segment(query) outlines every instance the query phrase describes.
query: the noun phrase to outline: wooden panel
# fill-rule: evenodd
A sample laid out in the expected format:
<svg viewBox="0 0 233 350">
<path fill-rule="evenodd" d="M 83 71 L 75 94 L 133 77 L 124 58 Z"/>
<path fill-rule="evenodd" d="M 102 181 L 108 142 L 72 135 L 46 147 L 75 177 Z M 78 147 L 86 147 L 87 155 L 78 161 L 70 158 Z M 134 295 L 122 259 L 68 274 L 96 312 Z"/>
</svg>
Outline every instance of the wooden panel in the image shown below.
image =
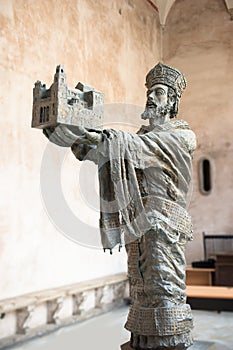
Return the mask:
<svg viewBox="0 0 233 350">
<path fill-rule="evenodd" d="M 233 286 L 233 255 L 231 254 L 218 254 L 216 257 L 216 284 L 220 286 Z"/>
<path fill-rule="evenodd" d="M 186 284 L 189 285 L 211 286 L 213 284 L 212 281 L 212 274 L 214 273 L 215 269 L 209 268 L 197 268 L 187 267 L 186 270 Z"/>
<path fill-rule="evenodd" d="M 200 298 L 204 298 L 223 299 L 233 299 L 233 287 L 227 287 L 209 286 L 187 286 L 186 288 L 186 292 L 188 297 Z"/>
<path fill-rule="evenodd" d="M 212 286 L 187 286 L 186 290 L 187 296 L 187 303 L 190 304 L 192 309 L 208 310 L 223 311 L 233 311 L 233 288 L 222 287 Z"/>
</svg>

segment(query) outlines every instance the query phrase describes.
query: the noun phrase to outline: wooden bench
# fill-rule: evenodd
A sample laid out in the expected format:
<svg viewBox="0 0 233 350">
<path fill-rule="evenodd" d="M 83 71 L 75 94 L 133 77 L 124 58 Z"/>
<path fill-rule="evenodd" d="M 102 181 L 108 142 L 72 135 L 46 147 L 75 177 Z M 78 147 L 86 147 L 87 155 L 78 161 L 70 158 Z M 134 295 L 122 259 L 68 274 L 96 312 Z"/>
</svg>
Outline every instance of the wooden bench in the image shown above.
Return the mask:
<svg viewBox="0 0 233 350">
<path fill-rule="evenodd" d="M 187 286 L 186 288 L 187 298 L 187 302 L 191 307 L 193 309 L 213 310 L 220 311 L 233 311 L 233 287 L 229 287 L 207 286 Z"/>
</svg>

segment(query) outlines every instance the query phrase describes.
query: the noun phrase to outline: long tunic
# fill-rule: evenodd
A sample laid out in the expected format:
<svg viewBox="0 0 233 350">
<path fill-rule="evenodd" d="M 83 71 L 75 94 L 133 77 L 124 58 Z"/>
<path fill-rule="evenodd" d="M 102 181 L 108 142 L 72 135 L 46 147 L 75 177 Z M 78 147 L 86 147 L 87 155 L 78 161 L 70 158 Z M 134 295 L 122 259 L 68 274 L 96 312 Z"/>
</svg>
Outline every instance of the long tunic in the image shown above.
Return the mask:
<svg viewBox="0 0 233 350">
<path fill-rule="evenodd" d="M 90 159 L 99 165 L 100 199 L 101 206 L 100 227 L 102 242 L 104 249 L 111 249 L 118 244 L 125 244 L 128 257 L 128 273 L 130 285 L 131 306 L 125 327 L 131 332 L 131 346 L 136 349 L 155 349 L 160 346 L 170 347 L 182 344 L 187 348 L 192 342 L 190 332 L 192 328 L 192 317 L 189 305 L 186 304 L 185 285 L 185 262 L 184 251 L 186 242 L 192 239 L 192 226 L 190 217 L 186 210 L 189 194 L 191 178 L 191 167 L 192 155 L 196 145 L 195 136 L 185 121 L 179 120 L 166 123 L 151 130 L 146 127 L 142 127 L 137 134 L 125 133 L 120 131 L 108 130 L 103 131 L 103 141 L 98 146 L 74 145 L 72 149 L 77 158 L 81 160 Z"/>
</svg>

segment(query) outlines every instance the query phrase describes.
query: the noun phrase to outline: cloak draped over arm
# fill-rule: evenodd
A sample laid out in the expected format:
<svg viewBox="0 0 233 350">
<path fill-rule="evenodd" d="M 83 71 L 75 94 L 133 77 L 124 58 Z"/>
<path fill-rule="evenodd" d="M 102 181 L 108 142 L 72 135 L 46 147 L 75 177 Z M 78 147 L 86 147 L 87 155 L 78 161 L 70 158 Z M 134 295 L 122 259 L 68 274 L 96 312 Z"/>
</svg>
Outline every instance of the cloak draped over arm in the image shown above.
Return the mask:
<svg viewBox="0 0 233 350">
<path fill-rule="evenodd" d="M 174 190 L 183 195 L 187 194 L 191 176 L 190 172 L 191 156 L 193 149 L 190 135 L 192 131 L 187 128 L 165 128 L 160 125 L 157 129 L 143 134 L 133 134 L 120 131 L 108 130 L 103 130 L 103 141 L 97 145 L 73 145 L 72 150 L 79 160 L 90 160 L 98 164 L 100 191 L 100 227 L 103 249 L 112 249 L 118 244 L 127 243 L 139 239 L 152 228 L 156 219 L 162 220 L 174 230 L 185 231 L 187 239 L 191 239 L 192 226 L 191 221 L 186 209 L 170 198 L 152 196 L 148 195 L 146 201 L 140 190 L 137 174 L 138 169 L 143 170 L 150 168 L 160 169 L 159 176 L 168 178 Z M 176 220 L 178 211 L 180 220 Z"/>
</svg>

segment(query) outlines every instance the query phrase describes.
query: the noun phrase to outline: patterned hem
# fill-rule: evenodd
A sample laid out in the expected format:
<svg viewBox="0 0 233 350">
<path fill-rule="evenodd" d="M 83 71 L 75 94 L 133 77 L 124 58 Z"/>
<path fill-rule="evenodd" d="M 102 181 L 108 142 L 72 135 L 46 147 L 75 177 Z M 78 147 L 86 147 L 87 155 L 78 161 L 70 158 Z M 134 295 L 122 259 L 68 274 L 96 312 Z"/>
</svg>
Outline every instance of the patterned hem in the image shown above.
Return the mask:
<svg viewBox="0 0 233 350">
<path fill-rule="evenodd" d="M 190 332 L 186 332 L 188 333 L 183 334 L 168 336 L 159 337 L 157 336 L 149 336 L 139 335 L 132 333 L 131 334 L 131 339 L 130 344 L 132 348 L 137 349 L 149 349 L 154 350 L 158 348 L 165 349 L 169 347 L 174 347 L 174 350 L 178 345 L 180 350 L 186 349 L 193 344 L 192 336 L 191 336 Z"/>
</svg>

